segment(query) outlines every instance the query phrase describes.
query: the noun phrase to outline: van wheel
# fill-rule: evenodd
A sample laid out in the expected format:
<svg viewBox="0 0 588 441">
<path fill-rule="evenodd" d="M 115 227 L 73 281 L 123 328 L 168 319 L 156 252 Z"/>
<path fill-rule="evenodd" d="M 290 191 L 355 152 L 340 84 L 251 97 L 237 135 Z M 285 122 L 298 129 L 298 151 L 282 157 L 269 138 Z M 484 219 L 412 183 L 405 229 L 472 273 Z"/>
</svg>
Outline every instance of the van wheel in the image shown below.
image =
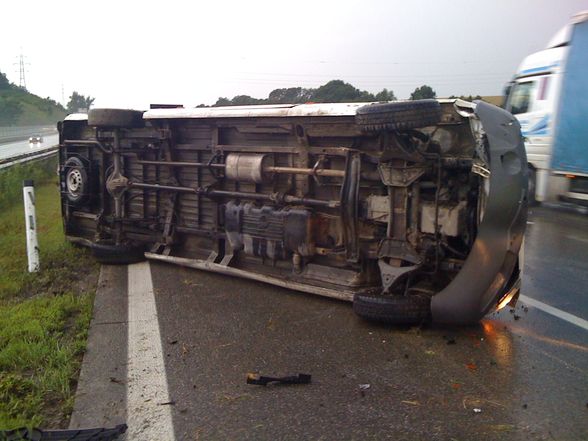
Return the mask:
<svg viewBox="0 0 588 441">
<path fill-rule="evenodd" d="M 114 128 L 138 128 L 143 127 L 143 112 L 135 110 L 123 109 L 91 109 L 88 114 L 88 125 L 90 126 Z"/>
<path fill-rule="evenodd" d="M 91 244 L 91 250 L 94 257 L 98 262 L 103 264 L 120 265 L 135 263 L 145 260 L 144 253 L 144 247 L 132 244 L 121 244 L 117 245 L 108 240 Z"/>
<path fill-rule="evenodd" d="M 536 170 L 532 167 L 528 167 L 528 202 L 529 206 L 537 206 L 538 202 L 536 196 L 536 181 L 537 175 Z"/>
<path fill-rule="evenodd" d="M 353 304 L 353 310 L 359 316 L 367 320 L 396 325 L 408 325 L 419 324 L 431 321 L 431 301 L 429 297 L 412 295 L 411 296 L 393 295 L 386 296 L 379 294 L 355 294 Z"/>
<path fill-rule="evenodd" d="M 355 118 L 356 122 L 363 131 L 396 130 L 403 130 L 419 128 L 435 125 L 440 121 L 441 115 L 441 107 L 438 101 L 430 99 L 424 100 L 406 101 L 372 104 L 361 107 L 357 110 Z"/>
<path fill-rule="evenodd" d="M 84 204 L 89 199 L 89 182 L 87 170 L 82 160 L 78 157 L 71 157 L 64 162 L 63 170 L 64 168 L 65 196 L 71 205 L 79 206 Z"/>
</svg>

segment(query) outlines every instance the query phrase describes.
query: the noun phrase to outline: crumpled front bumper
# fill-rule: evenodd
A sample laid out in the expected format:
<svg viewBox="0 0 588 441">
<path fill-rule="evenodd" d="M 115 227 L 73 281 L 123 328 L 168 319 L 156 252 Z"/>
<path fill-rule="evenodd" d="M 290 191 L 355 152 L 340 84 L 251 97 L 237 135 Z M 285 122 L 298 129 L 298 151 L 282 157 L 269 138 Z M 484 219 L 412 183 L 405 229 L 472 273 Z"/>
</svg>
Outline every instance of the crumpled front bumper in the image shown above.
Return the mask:
<svg viewBox="0 0 588 441">
<path fill-rule="evenodd" d="M 479 226 L 477 238 L 461 270 L 450 284 L 432 298 L 431 308 L 433 322 L 439 323 L 462 324 L 475 323 L 496 307 L 498 303 L 509 291 L 512 287 L 518 285 L 518 259 L 526 226 L 528 185 L 527 178 L 527 159 L 518 121 L 507 111 L 483 102 L 477 102 L 475 114 L 480 121 L 487 138 L 490 164 L 489 191 L 482 221 Z"/>
</svg>

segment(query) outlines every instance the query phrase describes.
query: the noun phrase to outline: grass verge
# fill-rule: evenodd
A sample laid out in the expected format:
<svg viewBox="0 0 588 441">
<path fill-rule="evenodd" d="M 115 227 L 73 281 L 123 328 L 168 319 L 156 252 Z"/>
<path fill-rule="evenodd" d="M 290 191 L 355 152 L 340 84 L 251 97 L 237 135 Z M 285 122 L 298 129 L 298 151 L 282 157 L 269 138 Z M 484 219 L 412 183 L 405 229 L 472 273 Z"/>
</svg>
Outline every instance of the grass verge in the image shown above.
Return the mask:
<svg viewBox="0 0 588 441">
<path fill-rule="evenodd" d="M 0 430 L 24 426 L 35 426 L 47 428 L 58 428 L 66 425 L 73 405 L 73 397 L 82 357 L 85 347 L 98 271 L 98 267 L 83 249 L 79 249 L 66 242 L 62 230 L 58 188 L 54 175 L 49 182 L 36 187 L 36 207 L 41 263 L 41 272 L 34 274 L 27 273 L 23 207 L 21 201 L 6 204 L 0 212 Z M 13 171 L 16 180 L 24 177 Z"/>
<path fill-rule="evenodd" d="M 57 157 L 50 158 L 22 163 L 0 170 L 0 209 L 8 208 L 18 202 L 22 197 L 22 181 L 26 179 L 30 179 L 34 180 L 36 185 L 54 182 L 56 178 L 57 162 Z"/>
</svg>

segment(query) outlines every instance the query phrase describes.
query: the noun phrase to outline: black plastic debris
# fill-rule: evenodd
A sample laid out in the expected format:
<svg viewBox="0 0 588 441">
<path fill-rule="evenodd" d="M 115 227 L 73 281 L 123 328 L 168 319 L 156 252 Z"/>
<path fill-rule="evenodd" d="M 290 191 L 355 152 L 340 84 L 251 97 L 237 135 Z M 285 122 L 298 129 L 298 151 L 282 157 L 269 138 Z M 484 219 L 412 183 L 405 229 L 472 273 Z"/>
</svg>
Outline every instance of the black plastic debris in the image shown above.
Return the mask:
<svg viewBox="0 0 588 441">
<path fill-rule="evenodd" d="M 456 344 L 456 339 L 454 336 L 450 335 L 444 335 L 443 338 L 446 342 L 447 345 L 451 345 Z"/>
<path fill-rule="evenodd" d="M 267 386 L 269 383 L 288 384 L 309 384 L 311 381 L 311 374 L 300 374 L 291 376 L 277 377 L 262 376 L 254 373 L 247 373 L 247 384 Z"/>
<path fill-rule="evenodd" d="M 0 441 L 108 441 L 117 440 L 119 436 L 125 433 L 127 429 L 126 423 L 110 428 L 79 429 L 69 430 L 47 430 L 22 428 L 4 431 L 0 430 Z"/>
</svg>

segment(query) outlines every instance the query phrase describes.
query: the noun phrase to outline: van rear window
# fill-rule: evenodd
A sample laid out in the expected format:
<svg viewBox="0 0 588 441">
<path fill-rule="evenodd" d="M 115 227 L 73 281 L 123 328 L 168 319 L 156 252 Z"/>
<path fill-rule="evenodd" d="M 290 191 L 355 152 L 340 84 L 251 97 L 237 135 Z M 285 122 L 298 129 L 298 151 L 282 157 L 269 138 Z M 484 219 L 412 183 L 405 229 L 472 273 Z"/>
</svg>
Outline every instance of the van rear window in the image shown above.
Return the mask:
<svg viewBox="0 0 588 441">
<path fill-rule="evenodd" d="M 514 115 L 529 112 L 530 110 L 531 97 L 533 93 L 535 86 L 535 81 L 528 81 L 530 82 L 516 83 L 512 89 L 510 95 L 508 110 Z"/>
</svg>

